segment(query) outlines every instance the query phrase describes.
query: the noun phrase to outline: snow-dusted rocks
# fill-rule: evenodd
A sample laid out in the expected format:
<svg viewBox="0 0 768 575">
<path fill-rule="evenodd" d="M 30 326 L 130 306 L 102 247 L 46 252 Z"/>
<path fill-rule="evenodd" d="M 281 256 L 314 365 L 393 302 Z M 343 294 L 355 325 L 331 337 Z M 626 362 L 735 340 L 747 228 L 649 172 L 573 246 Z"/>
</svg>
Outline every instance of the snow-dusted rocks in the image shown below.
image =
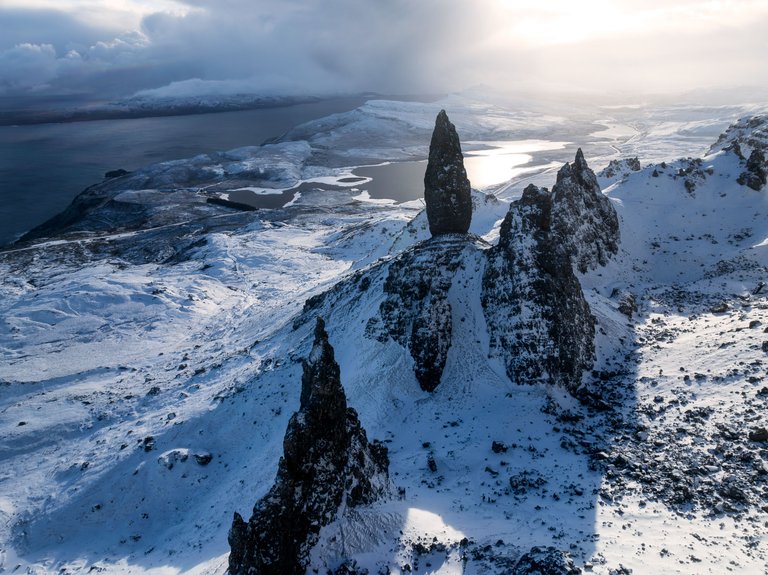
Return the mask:
<svg viewBox="0 0 768 575">
<path fill-rule="evenodd" d="M 488 262 L 483 279 L 482 303 L 490 335 L 489 355 L 501 358 L 511 379 L 520 383 L 543 381 L 562 385 L 576 396 L 582 395 L 580 387 L 582 372 L 591 368 L 595 357 L 594 337 L 595 333 L 594 320 L 574 270 L 584 273 L 605 263 L 618 250 L 619 232 L 617 215 L 609 199 L 602 194 L 596 179 L 579 148 L 573 163 L 564 165 L 558 173 L 552 193 L 529 184 L 521 199 L 513 203 L 501 226 L 498 244 L 488 252 Z"/>
<path fill-rule="evenodd" d="M 445 110 L 441 110 L 436 119 L 435 126 L 430 145 L 428 164 L 424 178 L 426 208 L 430 231 L 433 236 L 449 233 L 466 233 L 470 225 L 472 214 L 472 206 L 470 184 L 465 170 L 459 138 L 454 125 L 449 120 Z"/>
<path fill-rule="evenodd" d="M 567 554 L 552 547 L 534 547 L 527 553 L 522 556 L 512 571 L 512 575 L 578 575 L 583 572 L 576 567 L 571 557 Z"/>
<path fill-rule="evenodd" d="M 309 560 L 310 551 L 317 541 L 321 529 L 336 519 L 340 509 L 368 504 L 388 494 L 389 489 L 387 448 L 378 442 L 369 443 L 355 411 L 347 406 L 345 394 L 340 382 L 340 372 L 322 320 L 318 317 L 315 329 L 315 340 L 308 360 L 304 362 L 300 409 L 290 419 L 283 444 L 284 454 L 279 463 L 276 480 L 268 494 L 256 504 L 252 517 L 247 524 L 236 512 L 229 534 L 231 550 L 229 558 L 229 574 L 236 575 L 247 573 L 265 575 L 303 575 Z"/>
<path fill-rule="evenodd" d="M 421 388 L 426 391 L 434 391 L 440 383 L 452 338 L 452 309 L 448 295 L 456 270 L 462 265 L 464 250 L 472 241 L 468 238 L 447 236 L 432 239 L 406 252 L 391 264 L 384 288 L 386 298 L 379 308 L 386 334 L 409 351 L 414 361 L 415 374 Z"/>
<path fill-rule="evenodd" d="M 768 166 L 766 162 L 765 153 L 768 148 L 768 116 L 762 115 L 743 118 L 733 124 L 720 136 L 715 144 L 710 148 L 709 153 L 722 150 L 736 154 L 744 165 L 744 171 L 737 177 L 737 182 L 756 191 L 762 190 L 768 181 Z"/>
<path fill-rule="evenodd" d="M 556 248 L 566 252 L 579 272 L 585 273 L 590 269 L 606 265 L 608 259 L 618 251 L 619 235 L 618 217 L 610 201 L 601 191 L 594 173 L 588 166 L 580 148 L 573 163 L 565 164 L 557 174 L 557 180 L 552 190 L 552 212 L 551 219 L 552 233 L 556 240 Z"/>
<path fill-rule="evenodd" d="M 488 262 L 483 279 L 482 303 L 490 338 L 489 356 L 501 358 L 511 379 L 519 383 L 530 383 L 541 381 L 563 385 L 573 393 L 577 391 L 583 371 L 591 367 L 594 357 L 594 320 L 569 260 L 571 250 L 562 250 L 561 237 L 556 231 L 553 194 L 530 184 L 525 190 L 521 199 L 513 203 L 501 226 L 499 243 L 488 251 Z"/>
<path fill-rule="evenodd" d="M 761 148 L 754 148 L 746 162 L 745 171 L 738 177 L 737 182 L 741 184 L 749 187 L 756 191 L 760 190 L 765 186 L 768 179 L 768 170 L 764 153 Z"/>
</svg>

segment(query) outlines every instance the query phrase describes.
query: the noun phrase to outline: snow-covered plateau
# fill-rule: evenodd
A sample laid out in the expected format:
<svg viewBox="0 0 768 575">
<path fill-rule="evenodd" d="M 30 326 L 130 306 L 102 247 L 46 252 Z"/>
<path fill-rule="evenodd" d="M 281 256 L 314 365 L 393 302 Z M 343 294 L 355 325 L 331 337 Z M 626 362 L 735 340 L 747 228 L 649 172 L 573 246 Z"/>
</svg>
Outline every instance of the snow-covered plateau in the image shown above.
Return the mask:
<svg viewBox="0 0 768 575">
<path fill-rule="evenodd" d="M 340 509 L 327 524 L 317 525 L 306 573 L 522 574 L 544 572 L 537 558 L 549 561 L 550 573 L 641 574 L 768 574 L 768 166 L 768 107 L 763 106 L 597 109 L 570 117 L 511 110 L 460 95 L 432 103 L 372 101 L 350 112 L 303 124 L 272 143 L 160 164 L 113 177 L 84 191 L 66 211 L 0 252 L 0 574 L 222 574 L 227 570 L 234 513 L 249 519 L 255 504 L 271 490 L 292 429 L 307 423 L 307 370 L 325 368 L 318 351 L 332 345 L 347 405 L 355 410 L 375 456 L 386 445 L 390 486 L 376 483 L 377 500 Z M 470 233 L 431 237 L 423 201 L 374 198 L 354 170 L 362 166 L 426 160 L 437 111 L 446 109 L 461 138 L 472 182 L 471 157 L 494 158 L 502 164 L 477 163 L 476 169 L 513 170 L 509 179 L 473 189 Z M 536 299 L 504 303 L 503 272 L 522 294 L 540 284 L 541 250 L 565 237 L 575 245 L 557 256 L 580 264 L 548 274 L 580 289 L 575 317 L 591 316 L 594 335 L 574 365 L 591 364 L 581 377 L 563 385 L 549 362 L 529 379 L 520 375 L 549 350 L 521 342 L 539 326 Z M 523 233 L 549 192 L 524 188 L 530 184 L 553 188 L 553 198 L 590 183 L 588 162 L 618 219 L 619 247 L 595 254 L 586 215 L 550 239 L 547 217 L 532 240 Z M 441 363 L 433 391 L 424 391 L 424 362 Z M 574 213 L 552 203 L 552 221 Z M 495 312 L 516 309 L 512 324 Z M 526 358 L 507 352 L 522 345 Z"/>
</svg>

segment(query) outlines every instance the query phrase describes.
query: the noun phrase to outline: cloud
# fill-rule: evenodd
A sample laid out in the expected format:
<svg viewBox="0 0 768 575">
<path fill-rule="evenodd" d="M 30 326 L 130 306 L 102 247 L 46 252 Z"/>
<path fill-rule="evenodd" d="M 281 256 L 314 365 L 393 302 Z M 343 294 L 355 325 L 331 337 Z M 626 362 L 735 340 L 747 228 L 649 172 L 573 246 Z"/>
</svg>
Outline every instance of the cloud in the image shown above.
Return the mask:
<svg viewBox="0 0 768 575">
<path fill-rule="evenodd" d="M 321 3 L 304 0 L 166 0 L 162 3 L 145 0 L 99 1 L 106 8 L 97 19 L 82 16 L 95 0 L 55 0 L 59 10 L 24 10 L 18 6 L 12 9 L 0 8 L 0 27 L 14 32 L 0 41 L 0 92 L 23 94 L 29 90 L 58 92 L 85 91 L 125 96 L 143 89 L 143 96 L 202 93 L 273 92 L 330 93 L 373 90 L 385 93 L 439 93 L 482 83 L 504 90 L 555 86 L 572 91 L 635 90 L 653 92 L 719 85 L 750 84 L 768 85 L 763 57 L 768 51 L 768 4 L 762 0 L 721 1 L 713 0 L 647 0 L 642 3 L 631 0 L 480 0 L 470 3 L 463 0 L 327 0 Z M 24 0 L 37 7 L 54 5 L 52 0 Z"/>
<path fill-rule="evenodd" d="M 39 90 L 45 88 L 50 81 L 58 75 L 59 62 L 54 47 L 48 43 L 40 45 L 25 43 L 0 53 L 0 67 L 3 71 L 0 81 L 0 90 L 4 91 L 23 90 Z"/>
</svg>

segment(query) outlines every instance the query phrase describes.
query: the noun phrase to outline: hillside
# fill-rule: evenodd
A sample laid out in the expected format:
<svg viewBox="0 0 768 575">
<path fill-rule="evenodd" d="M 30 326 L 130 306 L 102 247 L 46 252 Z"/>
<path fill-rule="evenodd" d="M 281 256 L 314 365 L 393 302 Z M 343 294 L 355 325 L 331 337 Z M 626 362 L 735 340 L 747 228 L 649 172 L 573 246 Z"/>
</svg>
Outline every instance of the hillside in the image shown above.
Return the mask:
<svg viewBox="0 0 768 575">
<path fill-rule="evenodd" d="M 747 117 L 684 159 L 617 161 L 566 147 L 568 162 L 484 191 L 473 189 L 470 233 L 431 238 L 422 201 L 398 203 L 367 198 L 363 182 L 344 182 L 356 161 L 378 159 L 392 151 L 398 133 L 419 141 L 424 133 L 425 104 L 371 104 L 321 127 L 304 125 L 278 143 L 153 167 L 87 189 L 66 217 L 0 254 L 0 390 L 0 567 L 11 573 L 223 573 L 227 567 L 233 513 L 249 518 L 254 505 L 273 485 L 289 421 L 302 403 L 302 360 L 311 356 L 317 315 L 323 317 L 344 392 L 368 437 L 387 446 L 392 495 L 344 513 L 322 530 L 308 572 L 326 573 L 348 559 L 371 573 L 510 573 L 534 547 L 568 553 L 574 566 L 591 573 L 765 573 L 768 512 L 768 440 L 766 370 L 768 205 L 764 177 L 767 163 L 752 151 L 768 148 L 768 116 Z M 595 324 L 586 349 L 569 369 L 554 359 L 535 378 L 520 358 L 505 317 L 555 322 L 583 300 Z M 547 207 L 564 223 L 557 234 L 535 219 L 546 202 L 540 188 L 523 194 L 526 185 L 590 188 L 592 176 L 617 218 L 619 241 L 602 256 L 590 249 L 599 241 L 579 224 L 594 212 L 562 203 Z M 283 191 L 331 177 L 334 189 L 305 188 L 287 206 L 244 211 L 206 201 L 211 194 L 244 187 Z M 670 124 L 653 123 L 652 138 L 621 145 L 679 151 L 689 145 Z M 444 363 L 436 386 L 426 392 L 420 364 L 435 348 Z M 486 107 L 474 118 L 471 139 L 500 139 Z M 528 279 L 489 285 L 489 268 L 517 270 L 526 265 Z M 412 146 L 405 139 L 396 159 L 423 157 L 429 139 Z M 386 140 L 374 151 L 360 148 L 359 126 Z M 511 312 L 502 294 L 522 293 L 523 309 Z M 539 294 L 551 276 L 550 300 L 529 305 Z M 697 129 L 710 135 L 712 122 L 696 119 Z M 568 244 L 548 268 L 539 262 Z M 542 134 L 561 120 L 536 124 Z M 507 118 L 505 138 L 519 125 Z M 593 141 L 594 150 L 606 150 L 608 141 Z"/>
</svg>

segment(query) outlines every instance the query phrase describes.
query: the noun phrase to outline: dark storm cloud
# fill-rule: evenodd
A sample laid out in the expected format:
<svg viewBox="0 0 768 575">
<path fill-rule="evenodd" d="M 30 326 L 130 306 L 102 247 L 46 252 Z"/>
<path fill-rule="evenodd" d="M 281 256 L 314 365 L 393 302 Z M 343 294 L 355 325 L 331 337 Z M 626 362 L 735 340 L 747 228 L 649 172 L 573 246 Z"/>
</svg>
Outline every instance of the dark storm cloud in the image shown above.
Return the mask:
<svg viewBox="0 0 768 575">
<path fill-rule="evenodd" d="M 0 8 L 0 29 L 12 31 L 0 39 L 0 94 L 90 92 L 95 95 L 124 96 L 140 90 L 157 96 L 237 92 L 334 92 L 437 93 L 482 83 L 504 90 L 532 89 L 665 91 L 712 85 L 768 84 L 763 58 L 768 51 L 764 30 L 768 20 L 766 3 L 748 0 L 739 3 L 651 0 L 645 2 L 584 0 L 578 5 L 562 0 L 419 0 L 327 0 L 321 3 L 304 0 L 164 0 L 150 1 L 60 0 L 57 11 L 24 9 L 22 0 L 5 0 L 17 8 Z M 51 0 L 24 0 L 32 4 L 51 6 Z"/>
</svg>

